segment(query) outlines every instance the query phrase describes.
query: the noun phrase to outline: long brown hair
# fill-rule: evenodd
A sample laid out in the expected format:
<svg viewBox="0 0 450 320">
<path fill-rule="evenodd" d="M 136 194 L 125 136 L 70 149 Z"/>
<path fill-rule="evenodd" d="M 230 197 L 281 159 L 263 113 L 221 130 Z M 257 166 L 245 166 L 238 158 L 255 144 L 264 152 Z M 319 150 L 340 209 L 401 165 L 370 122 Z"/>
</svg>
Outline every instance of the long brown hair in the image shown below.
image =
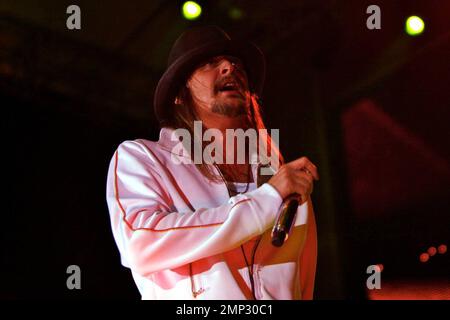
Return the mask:
<svg viewBox="0 0 450 320">
<path fill-rule="evenodd" d="M 160 122 L 161 127 L 167 127 L 175 129 L 182 128 L 187 129 L 193 138 L 191 141 L 191 151 L 194 147 L 194 139 L 200 139 L 202 142 L 202 137 L 196 137 L 194 134 L 194 121 L 198 121 L 201 120 L 195 110 L 193 100 L 189 90 L 186 86 L 182 85 L 176 100 L 170 108 L 169 114 L 172 116 L 167 117 Z M 259 129 L 267 129 L 263 121 L 260 104 L 258 102 L 258 97 L 255 93 L 251 93 L 250 100 L 250 109 L 247 115 L 247 128 L 251 128 L 255 129 L 259 138 Z M 216 182 L 221 181 L 220 175 L 217 175 L 211 166 L 203 162 L 200 164 L 196 164 L 197 167 L 203 175 L 212 181 Z M 280 164 L 284 162 L 283 158 L 278 148 L 273 143 L 271 136 L 267 134 L 266 148 L 272 152 L 275 152 Z M 209 128 L 204 128 L 202 123 L 202 133 Z M 191 157 L 193 160 L 193 152 L 191 152 Z M 205 147 L 205 143 L 203 143 L 203 148 Z"/>
</svg>

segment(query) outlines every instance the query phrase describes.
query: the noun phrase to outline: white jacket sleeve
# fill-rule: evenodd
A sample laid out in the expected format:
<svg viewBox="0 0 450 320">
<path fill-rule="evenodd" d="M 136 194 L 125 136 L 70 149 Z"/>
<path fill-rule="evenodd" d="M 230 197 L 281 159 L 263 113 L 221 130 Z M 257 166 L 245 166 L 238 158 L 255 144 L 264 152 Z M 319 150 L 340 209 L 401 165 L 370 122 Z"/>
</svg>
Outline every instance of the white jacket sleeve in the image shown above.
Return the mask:
<svg viewBox="0 0 450 320">
<path fill-rule="evenodd" d="M 107 184 L 107 199 L 113 233 L 122 257 L 122 263 L 143 276 L 162 270 L 175 268 L 209 256 L 230 250 L 262 233 L 272 226 L 282 201 L 277 191 L 270 184 L 265 184 L 253 191 L 230 198 L 228 202 L 216 208 L 201 208 L 194 211 L 171 212 L 170 199 L 163 180 L 155 168 L 155 163 L 139 142 L 127 141 L 120 145 L 114 155 L 109 168 Z"/>
</svg>

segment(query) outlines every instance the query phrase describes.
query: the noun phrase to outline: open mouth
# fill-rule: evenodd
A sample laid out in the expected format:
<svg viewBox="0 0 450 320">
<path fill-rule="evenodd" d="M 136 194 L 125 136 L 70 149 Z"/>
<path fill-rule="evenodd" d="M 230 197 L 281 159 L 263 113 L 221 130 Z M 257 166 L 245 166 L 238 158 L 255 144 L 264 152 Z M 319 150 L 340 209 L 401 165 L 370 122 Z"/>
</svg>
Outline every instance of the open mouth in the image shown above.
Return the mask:
<svg viewBox="0 0 450 320">
<path fill-rule="evenodd" d="M 219 88 L 219 92 L 223 92 L 238 93 L 240 96 L 241 94 L 240 87 L 236 81 L 227 81 Z"/>
</svg>

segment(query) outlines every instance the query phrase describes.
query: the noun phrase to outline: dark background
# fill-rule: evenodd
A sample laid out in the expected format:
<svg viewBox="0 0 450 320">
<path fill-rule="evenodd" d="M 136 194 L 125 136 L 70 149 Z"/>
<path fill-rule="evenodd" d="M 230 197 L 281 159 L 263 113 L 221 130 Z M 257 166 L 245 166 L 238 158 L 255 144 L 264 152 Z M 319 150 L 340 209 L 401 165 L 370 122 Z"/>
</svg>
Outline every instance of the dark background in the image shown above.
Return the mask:
<svg viewBox="0 0 450 320">
<path fill-rule="evenodd" d="M 265 53 L 268 66 L 263 102 L 266 125 L 280 129 L 281 149 L 288 161 L 305 154 L 320 167 L 321 179 L 315 186 L 313 197 L 318 225 L 319 255 L 315 295 L 316 299 L 450 298 L 449 253 L 437 254 L 423 264 L 418 257 L 430 247 L 449 244 L 450 146 L 449 132 L 450 104 L 450 1 L 245 1 L 202 1 L 203 15 L 195 22 L 184 20 L 180 13 L 181 1 L 6 1 L 0 2 L 0 103 L 2 112 L 3 206 L 2 214 L 0 299 L 33 298 L 79 299 L 88 298 L 140 298 L 129 271 L 120 266 L 119 255 L 111 234 L 105 196 L 106 175 L 110 159 L 119 143 L 125 140 L 139 138 L 156 139 L 159 131 L 152 109 L 153 91 L 164 69 L 171 45 L 182 31 L 193 25 L 217 24 L 233 36 L 254 41 Z M 373 264 L 383 264 L 382 290 L 366 291 L 366 268 Z M 404 21 L 411 14 L 421 15 L 426 24 L 424 34 L 411 38 L 404 31 Z M 66 268 L 71 264 L 80 265 L 82 274 L 82 290 L 68 290 Z M 81 7 L 81 30 L 68 30 L 66 9 L 72 3 Z M 368 30 L 366 7 L 376 3 L 381 9 L 381 30 Z M 229 15 L 232 9 L 241 10 L 242 18 L 234 19 Z"/>
</svg>

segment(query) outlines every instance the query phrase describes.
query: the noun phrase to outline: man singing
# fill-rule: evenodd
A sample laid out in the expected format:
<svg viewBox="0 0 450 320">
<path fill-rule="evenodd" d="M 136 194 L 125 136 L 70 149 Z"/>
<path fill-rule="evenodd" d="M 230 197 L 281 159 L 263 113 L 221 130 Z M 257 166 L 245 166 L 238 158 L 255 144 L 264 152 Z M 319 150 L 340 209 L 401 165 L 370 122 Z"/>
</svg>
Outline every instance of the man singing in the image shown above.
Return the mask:
<svg viewBox="0 0 450 320">
<path fill-rule="evenodd" d="M 317 255 L 316 227 L 310 196 L 313 189 L 313 181 L 318 179 L 317 167 L 305 157 L 283 164 L 280 154 L 271 176 L 263 175 L 261 162 L 253 161 L 255 154 L 249 148 L 245 148 L 242 161 L 236 161 L 241 151 L 235 143 L 230 152 L 226 129 L 260 130 L 264 128 L 258 103 L 264 80 L 265 62 L 262 52 L 253 44 L 233 40 L 218 27 L 209 26 L 192 28 L 181 35 L 171 49 L 166 70 L 159 82 L 154 97 L 155 112 L 162 128 L 157 142 L 140 139 L 121 143 L 110 162 L 107 184 L 107 199 L 114 237 L 121 255 L 122 264 L 130 269 L 143 299 L 312 299 Z M 280 248 L 271 244 L 271 231 L 284 200 L 293 194 L 299 197 L 300 203 L 289 237 Z M 201 130 L 215 129 L 223 149 L 216 150 L 213 159 L 229 157 L 235 161 L 193 161 L 195 145 L 205 150 L 206 144 L 201 134 L 194 132 L 194 122 L 201 121 Z M 178 148 L 180 142 L 174 133 L 178 130 L 191 133 L 192 141 Z M 277 152 L 271 138 L 267 136 L 264 141 L 273 152 Z"/>
</svg>

